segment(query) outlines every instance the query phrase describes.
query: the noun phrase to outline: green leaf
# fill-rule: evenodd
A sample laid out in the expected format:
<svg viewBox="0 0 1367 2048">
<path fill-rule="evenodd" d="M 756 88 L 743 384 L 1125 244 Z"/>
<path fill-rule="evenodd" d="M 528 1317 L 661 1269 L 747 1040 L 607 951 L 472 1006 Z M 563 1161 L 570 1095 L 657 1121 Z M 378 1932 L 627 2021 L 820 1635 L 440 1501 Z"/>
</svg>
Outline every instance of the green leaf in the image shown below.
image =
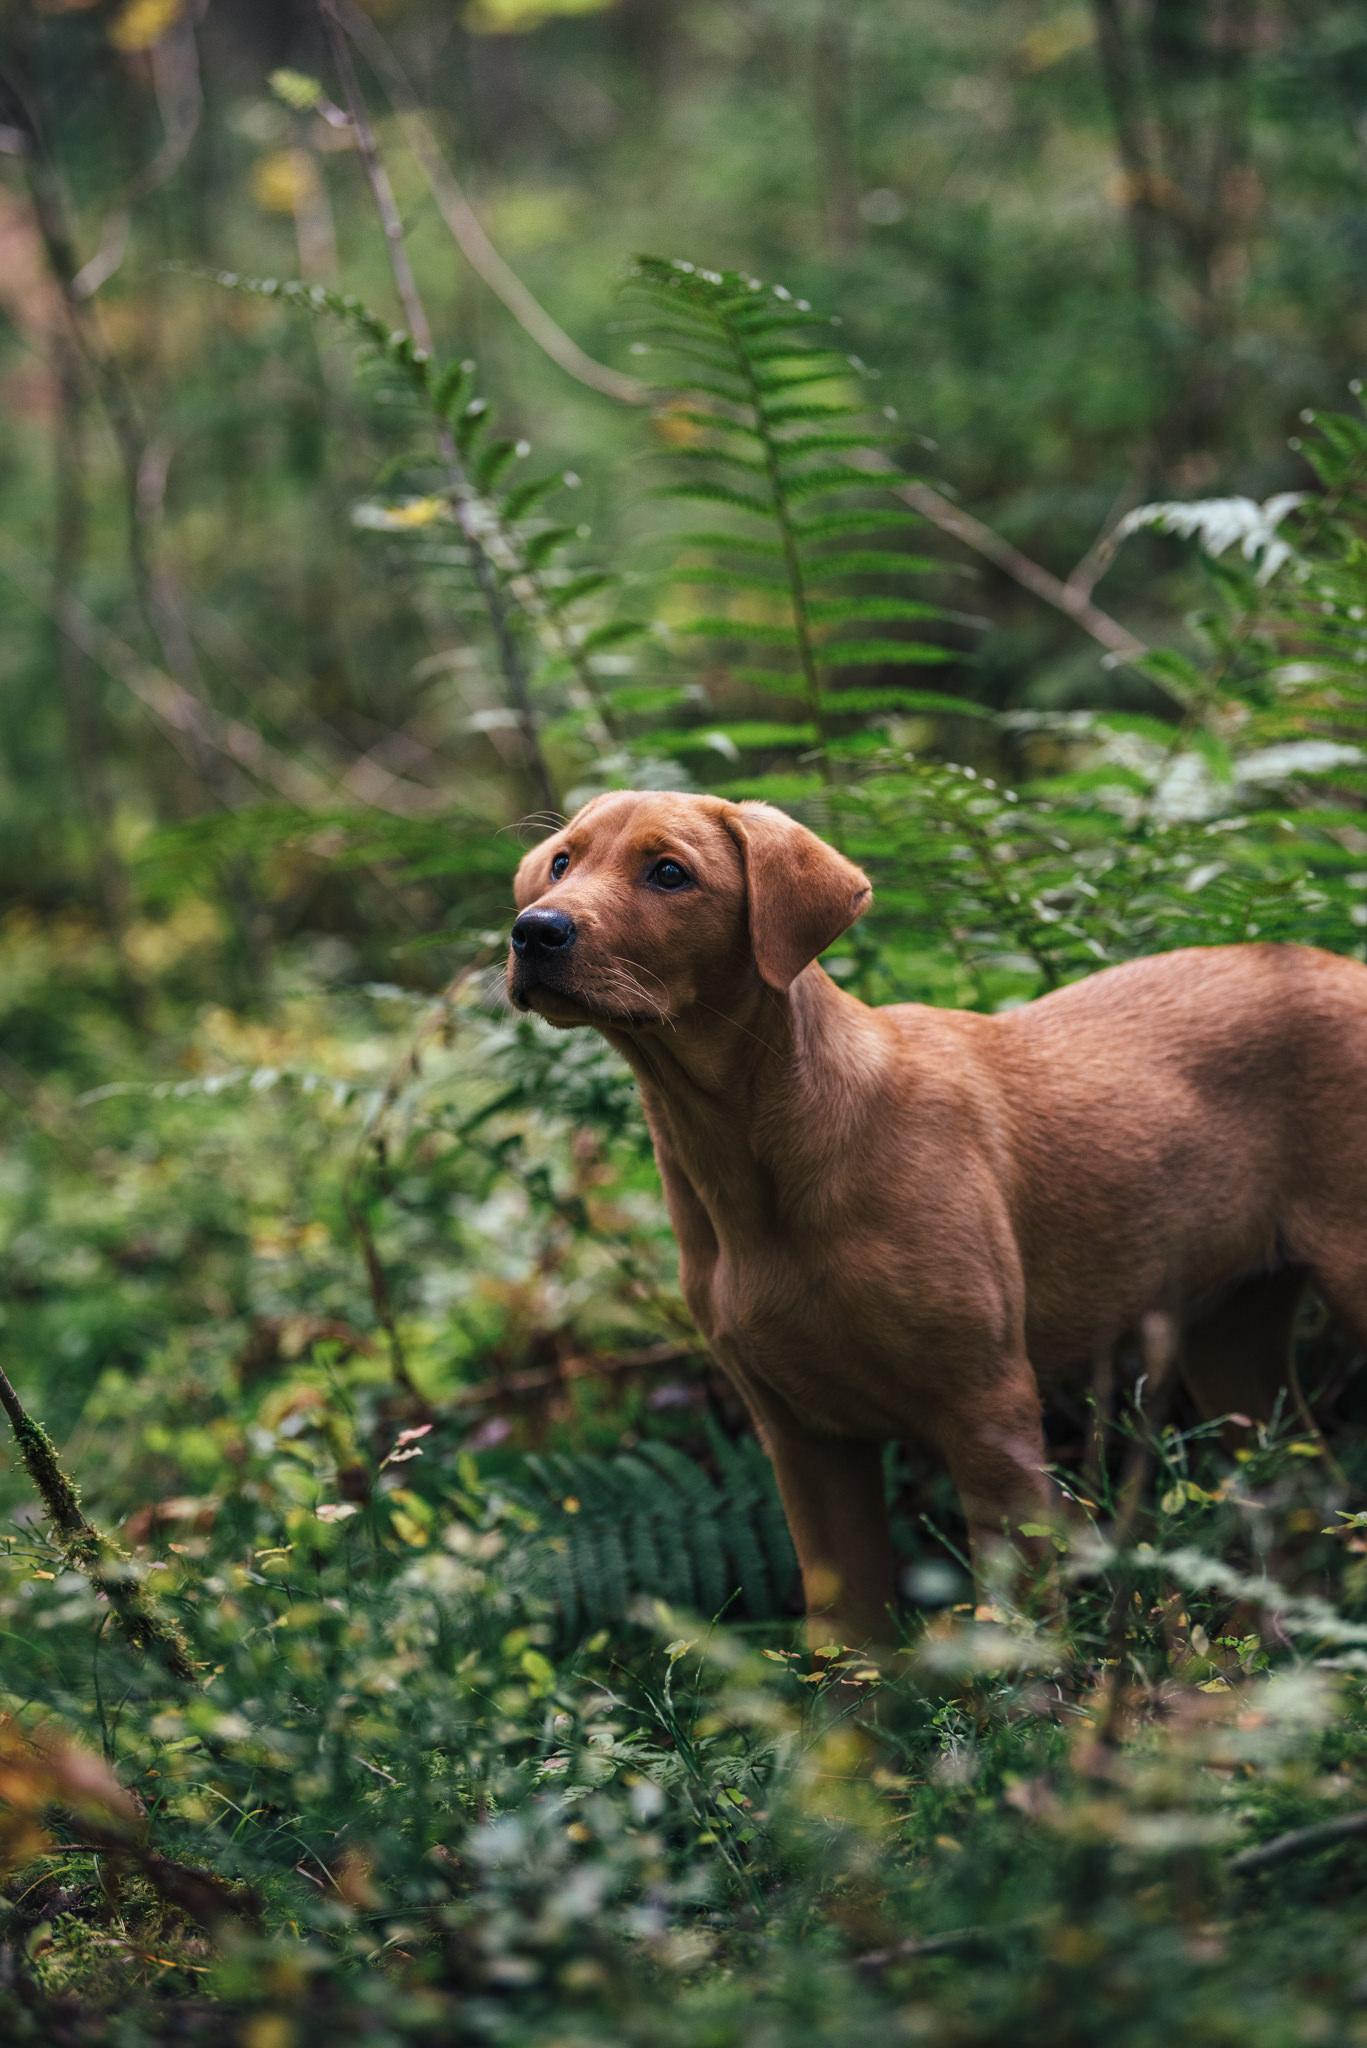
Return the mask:
<svg viewBox="0 0 1367 2048">
<path fill-rule="evenodd" d="M 843 359 L 834 359 L 829 366 L 812 367 L 785 375 L 776 375 L 770 370 L 755 369 L 753 379 L 755 387 L 761 394 L 782 399 L 788 392 L 815 384 L 847 381 L 854 373 Z M 772 407 L 766 404 L 764 408 L 766 413 L 772 415 Z"/>
<path fill-rule="evenodd" d="M 997 718 L 996 712 L 971 700 L 941 693 L 892 688 L 867 690 L 848 690 L 837 688 L 830 691 L 825 702 L 830 713 L 871 713 L 887 710 L 910 711 L 974 718 L 991 721 Z"/>
<path fill-rule="evenodd" d="M 502 504 L 502 513 L 506 522 L 513 523 L 527 516 L 563 485 L 562 475 L 558 474 L 528 480 L 515 486 L 509 491 Z"/>
<path fill-rule="evenodd" d="M 876 532 L 892 526 L 923 526 L 927 523 L 922 515 L 889 506 L 818 514 L 793 522 L 794 535 L 803 543 L 839 536 Z M 866 486 L 872 480 L 864 478 Z"/>
<path fill-rule="evenodd" d="M 562 586 L 553 586 L 547 590 L 547 601 L 555 610 L 566 610 L 586 597 L 599 592 L 617 582 L 616 577 L 601 571 L 586 571 L 574 577 Z"/>
<path fill-rule="evenodd" d="M 624 619 L 609 622 L 594 629 L 586 635 L 580 644 L 580 650 L 585 654 L 596 653 L 648 634 L 650 628 L 644 622 Z"/>
<path fill-rule="evenodd" d="M 805 472 L 784 475 L 784 492 L 789 501 L 796 503 L 813 496 L 856 488 L 868 491 L 886 487 L 881 479 L 853 466 L 832 465 Z"/>
<path fill-rule="evenodd" d="M 437 381 L 433 395 L 433 409 L 443 418 L 448 418 L 466 400 L 471 382 L 473 366 L 463 362 L 451 362 L 445 366 Z"/>
<path fill-rule="evenodd" d="M 745 641 L 753 644 L 788 649 L 796 643 L 796 627 L 791 624 L 785 625 L 744 622 L 717 616 L 709 616 L 688 621 L 676 629 L 679 633 L 693 636 Z"/>
<path fill-rule="evenodd" d="M 671 579 L 674 583 L 715 587 L 741 588 L 759 592 L 768 596 L 781 595 L 786 599 L 789 594 L 789 583 L 784 579 L 761 575 L 755 572 L 719 567 L 694 567 L 682 566 L 671 571 Z"/>
<path fill-rule="evenodd" d="M 526 540 L 523 544 L 522 552 L 527 566 L 539 570 L 558 549 L 577 537 L 575 529 L 566 525 L 559 525 L 543 529 Z"/>
<path fill-rule="evenodd" d="M 947 615 L 943 607 L 930 603 L 877 593 L 866 593 L 858 596 L 808 599 L 808 612 L 814 623 L 831 624 L 864 620 L 881 621 L 941 619 Z"/>
<path fill-rule="evenodd" d="M 929 665 L 945 662 L 955 658 L 953 650 L 929 643 L 876 639 L 829 644 L 821 649 L 821 659 L 832 668 L 879 665 L 896 666 Z"/>
<path fill-rule="evenodd" d="M 517 445 L 512 439 L 500 438 L 489 442 L 481 452 L 472 470 L 473 479 L 480 492 L 492 496 L 504 474 L 516 458 Z"/>
<path fill-rule="evenodd" d="M 744 379 L 735 367 L 734 356 L 721 339 L 714 345 L 703 341 L 679 336 L 664 335 L 655 345 L 657 352 L 670 357 L 680 357 L 691 362 L 697 362 L 714 375 L 733 376 L 743 388 Z"/>
<path fill-rule="evenodd" d="M 719 483 L 703 480 L 674 482 L 654 488 L 653 496 L 674 497 L 732 506 L 736 509 L 767 519 L 773 517 L 772 501 L 755 497 Z"/>
<path fill-rule="evenodd" d="M 804 563 L 804 578 L 808 585 L 823 583 L 842 575 L 884 574 L 902 576 L 931 573 L 944 573 L 951 565 L 936 559 L 888 550 L 884 551 L 866 550 L 824 556 Z"/>
<path fill-rule="evenodd" d="M 1135 665 L 1174 691 L 1180 702 L 1200 694 L 1204 687 L 1204 679 L 1198 666 L 1186 656 L 1170 649 L 1155 649 L 1139 658 Z"/>
<path fill-rule="evenodd" d="M 675 545 L 682 549 L 728 550 L 782 557 L 785 551 L 781 541 L 744 533 L 725 533 L 717 531 L 683 533 L 675 537 Z"/>
<path fill-rule="evenodd" d="M 774 445 L 783 463 L 819 452 L 871 448 L 881 444 L 897 442 L 905 438 L 904 434 L 874 430 L 857 432 L 808 434 L 774 441 Z M 876 483 L 882 480 L 874 473 L 872 480 Z"/>
<path fill-rule="evenodd" d="M 789 405 L 765 406 L 762 410 L 762 419 L 771 427 L 793 422 L 816 421 L 846 417 L 867 417 L 871 409 L 866 405 L 850 402 L 812 400 Z"/>
<path fill-rule="evenodd" d="M 769 474 L 768 464 L 761 458 L 743 456 L 724 448 L 713 445 L 705 447 L 672 448 L 668 451 L 671 459 L 723 465 L 751 476 L 767 478 Z"/>
</svg>

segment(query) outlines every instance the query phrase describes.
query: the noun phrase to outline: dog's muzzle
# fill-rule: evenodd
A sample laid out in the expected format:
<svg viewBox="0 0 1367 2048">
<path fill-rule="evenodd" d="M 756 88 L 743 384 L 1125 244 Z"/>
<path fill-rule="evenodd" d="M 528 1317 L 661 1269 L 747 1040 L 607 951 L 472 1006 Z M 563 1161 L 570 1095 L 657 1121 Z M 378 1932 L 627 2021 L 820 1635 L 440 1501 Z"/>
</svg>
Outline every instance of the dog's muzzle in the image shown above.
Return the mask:
<svg viewBox="0 0 1367 2048">
<path fill-rule="evenodd" d="M 573 918 L 564 910 L 537 906 L 521 913 L 514 924 L 511 934 L 514 998 L 527 989 L 542 983 L 553 988 L 562 984 L 567 957 L 577 938 L 577 930 Z"/>
</svg>

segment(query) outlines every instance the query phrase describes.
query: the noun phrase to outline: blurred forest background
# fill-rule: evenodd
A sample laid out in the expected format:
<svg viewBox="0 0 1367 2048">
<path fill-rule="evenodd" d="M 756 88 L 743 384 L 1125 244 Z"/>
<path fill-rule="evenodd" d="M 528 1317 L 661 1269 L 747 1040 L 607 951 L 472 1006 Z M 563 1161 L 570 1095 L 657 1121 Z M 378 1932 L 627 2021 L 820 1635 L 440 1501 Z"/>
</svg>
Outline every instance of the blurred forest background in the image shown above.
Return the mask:
<svg viewBox="0 0 1367 2048">
<path fill-rule="evenodd" d="M 673 2042 L 1303 2042 L 1364 2040 L 1361 1928 L 1367 1421 L 1339 1340 L 1308 1319 L 1300 1365 L 1333 1449 L 1290 1413 L 1232 1468 L 1191 1416 L 1133 1391 L 1049 1417 L 1062 1472 L 1096 1525 L 1059 1627 L 972 1603 L 952 1493 L 900 1451 L 888 1459 L 913 1661 L 862 1719 L 870 1666 L 795 1654 L 793 1562 L 766 1464 L 686 1321 L 651 1156 L 627 1076 L 596 1043 L 508 1018 L 496 999 L 515 865 L 530 832 L 601 787 L 663 785 L 769 797 L 841 841 L 874 875 L 877 906 L 826 964 L 862 996 L 1000 1007 L 1137 952 L 1233 938 L 1298 938 L 1361 955 L 1367 923 L 1367 430 L 1356 402 L 1367 356 L 1367 16 L 1341 0 L 329 0 L 0 0 L 0 1389 L 19 1434 L 0 1478 L 0 2011 L 11 2038 L 48 2042 Z"/>
</svg>

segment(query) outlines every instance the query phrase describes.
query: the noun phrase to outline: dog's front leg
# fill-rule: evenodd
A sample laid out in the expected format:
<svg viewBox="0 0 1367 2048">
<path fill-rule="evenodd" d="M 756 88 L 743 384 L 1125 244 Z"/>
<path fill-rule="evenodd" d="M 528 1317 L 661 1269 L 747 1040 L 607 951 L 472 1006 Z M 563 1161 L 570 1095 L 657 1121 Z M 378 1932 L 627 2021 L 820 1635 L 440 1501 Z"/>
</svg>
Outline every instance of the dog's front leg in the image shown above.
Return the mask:
<svg viewBox="0 0 1367 2048">
<path fill-rule="evenodd" d="M 895 1642 L 896 1577 L 885 1504 L 881 1445 L 844 1438 L 809 1436 L 762 1412 L 758 1418 L 761 1435 L 771 1458 L 802 1575 L 810 1647 L 816 1650 L 834 1642 L 855 1646 Z"/>
</svg>

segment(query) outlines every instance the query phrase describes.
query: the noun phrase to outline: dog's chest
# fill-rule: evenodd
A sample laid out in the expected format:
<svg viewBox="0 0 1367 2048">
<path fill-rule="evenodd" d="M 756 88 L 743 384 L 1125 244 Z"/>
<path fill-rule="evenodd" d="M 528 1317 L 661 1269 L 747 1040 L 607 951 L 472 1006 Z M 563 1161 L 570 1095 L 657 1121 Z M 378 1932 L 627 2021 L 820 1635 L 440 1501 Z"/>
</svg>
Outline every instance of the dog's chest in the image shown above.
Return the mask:
<svg viewBox="0 0 1367 2048">
<path fill-rule="evenodd" d="M 896 1435 L 912 1427 L 906 1408 L 906 1327 L 894 1332 L 894 1317 L 871 1314 L 867 1289 L 836 1260 L 810 1245 L 797 1249 L 775 1243 L 746 1249 L 724 1248 L 709 1256 L 681 1258 L 681 1277 L 688 1306 L 719 1365 L 761 1406 L 766 1393 L 778 1396 L 804 1426 L 820 1433 Z"/>
</svg>

